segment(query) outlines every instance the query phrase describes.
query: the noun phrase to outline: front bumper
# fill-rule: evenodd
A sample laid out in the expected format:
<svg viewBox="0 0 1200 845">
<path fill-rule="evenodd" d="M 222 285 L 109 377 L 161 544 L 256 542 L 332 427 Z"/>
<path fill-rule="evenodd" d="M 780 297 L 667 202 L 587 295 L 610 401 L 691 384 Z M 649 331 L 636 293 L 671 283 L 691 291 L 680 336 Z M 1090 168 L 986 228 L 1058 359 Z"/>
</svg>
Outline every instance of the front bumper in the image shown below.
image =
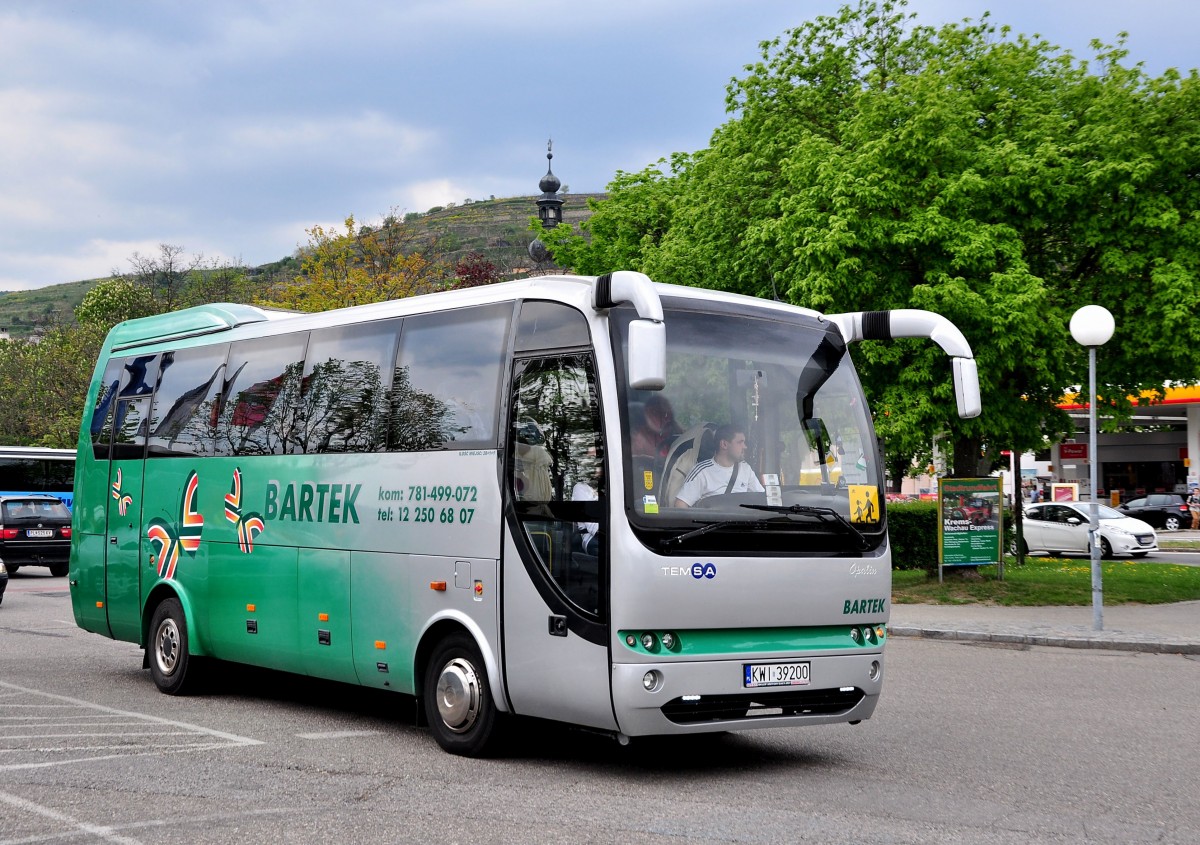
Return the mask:
<svg viewBox="0 0 1200 845">
<path fill-rule="evenodd" d="M 1134 535 L 1109 533 L 1103 534 L 1108 541 L 1114 554 L 1146 553 L 1159 551 L 1155 533 Z"/>
<path fill-rule="evenodd" d="M 627 736 L 682 734 L 858 721 L 872 716 L 882 687 L 884 657 L 881 651 L 857 654 L 800 658 L 811 662 L 810 684 L 802 686 L 747 689 L 743 686 L 743 664 L 793 658 L 762 658 L 710 661 L 615 664 L 613 668 L 613 699 L 620 731 Z M 642 679 L 649 670 L 658 671 L 661 681 L 653 691 L 646 690 Z"/>
</svg>

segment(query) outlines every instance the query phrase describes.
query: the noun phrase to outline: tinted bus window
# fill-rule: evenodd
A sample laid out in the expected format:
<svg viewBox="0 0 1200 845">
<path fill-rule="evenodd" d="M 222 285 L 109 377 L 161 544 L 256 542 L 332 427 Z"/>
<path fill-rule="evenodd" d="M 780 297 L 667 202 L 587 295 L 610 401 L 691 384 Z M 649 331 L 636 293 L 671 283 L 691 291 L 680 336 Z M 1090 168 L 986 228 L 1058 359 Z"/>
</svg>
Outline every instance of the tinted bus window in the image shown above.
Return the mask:
<svg viewBox="0 0 1200 845">
<path fill-rule="evenodd" d="M 385 438 L 388 407 L 387 391 L 390 387 L 400 320 L 394 320 L 324 329 L 311 333 L 306 357 L 296 452 L 369 452 L 380 448 Z"/>
<path fill-rule="evenodd" d="M 144 458 L 147 437 L 150 395 L 127 399 L 120 396 L 116 402 L 112 435 L 112 443 L 111 456 L 113 460 L 140 460 Z"/>
<path fill-rule="evenodd" d="M 212 430 L 228 345 L 222 344 L 164 353 L 160 359 L 158 383 L 149 425 L 148 456 L 207 455 L 212 453 Z"/>
<path fill-rule="evenodd" d="M 579 311 L 560 303 L 541 301 L 525 301 L 521 307 L 515 346 L 516 352 L 557 348 L 586 346 L 591 344 L 586 319 Z"/>
<path fill-rule="evenodd" d="M 495 448 L 499 385 L 507 350 L 507 335 L 512 309 L 509 303 L 405 318 L 391 391 L 388 448 L 394 451 L 445 448 Z"/>
<path fill-rule="evenodd" d="M 116 408 L 118 398 L 150 397 L 158 371 L 157 355 L 112 358 L 106 368 L 93 413 L 90 428 L 94 454 L 97 459 L 105 460 L 109 459 L 109 447 L 115 414 L 119 415 L 118 426 L 124 430 L 124 437 L 132 436 L 124 420 L 129 404 Z M 124 440 L 126 446 L 132 441 Z"/>
<path fill-rule="evenodd" d="M 214 447 L 217 455 L 253 455 L 286 454 L 294 450 L 305 352 L 308 333 L 300 333 L 242 341 L 231 344 L 227 366 L 223 378 L 218 422 L 214 436 Z"/>
</svg>

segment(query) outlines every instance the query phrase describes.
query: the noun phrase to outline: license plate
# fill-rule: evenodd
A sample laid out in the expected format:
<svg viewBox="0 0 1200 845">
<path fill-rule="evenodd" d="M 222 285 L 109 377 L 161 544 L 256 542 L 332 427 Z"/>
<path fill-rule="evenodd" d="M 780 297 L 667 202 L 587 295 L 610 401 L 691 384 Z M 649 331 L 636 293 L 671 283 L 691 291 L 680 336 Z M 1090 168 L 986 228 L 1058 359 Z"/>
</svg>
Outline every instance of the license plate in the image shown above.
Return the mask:
<svg viewBox="0 0 1200 845">
<path fill-rule="evenodd" d="M 767 663 L 744 664 L 744 688 L 756 688 L 778 686 L 808 685 L 810 681 L 810 662 Z"/>
<path fill-rule="evenodd" d="M 30 529 L 25 532 L 28 538 L 46 538 L 53 537 L 55 533 L 53 529 Z"/>
</svg>

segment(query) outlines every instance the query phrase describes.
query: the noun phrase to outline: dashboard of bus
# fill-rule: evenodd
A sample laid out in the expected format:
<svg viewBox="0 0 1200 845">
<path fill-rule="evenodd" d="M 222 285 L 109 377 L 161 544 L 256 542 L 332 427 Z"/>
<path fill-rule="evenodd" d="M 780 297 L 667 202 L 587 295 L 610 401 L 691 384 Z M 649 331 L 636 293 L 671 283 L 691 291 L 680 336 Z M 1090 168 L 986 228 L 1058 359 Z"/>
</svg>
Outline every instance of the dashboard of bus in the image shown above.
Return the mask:
<svg viewBox="0 0 1200 845">
<path fill-rule="evenodd" d="M 631 309 L 613 309 L 611 324 L 617 364 L 626 513 L 636 536 L 648 547 L 662 554 L 739 553 L 838 556 L 874 554 L 885 538 L 882 478 L 876 438 L 860 384 L 839 331 L 831 324 L 806 313 L 664 296 L 664 318 L 667 328 L 667 380 L 663 391 L 636 391 L 621 379 Z"/>
</svg>

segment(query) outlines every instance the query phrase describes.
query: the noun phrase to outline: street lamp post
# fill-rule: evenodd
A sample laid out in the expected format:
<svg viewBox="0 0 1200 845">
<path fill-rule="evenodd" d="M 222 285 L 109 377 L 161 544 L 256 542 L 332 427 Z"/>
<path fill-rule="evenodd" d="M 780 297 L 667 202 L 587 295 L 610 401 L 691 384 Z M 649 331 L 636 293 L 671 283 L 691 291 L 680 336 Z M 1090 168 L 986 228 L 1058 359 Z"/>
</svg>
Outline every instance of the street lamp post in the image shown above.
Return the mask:
<svg viewBox="0 0 1200 845">
<path fill-rule="evenodd" d="M 1088 305 L 1077 310 L 1071 318 L 1069 327 L 1073 339 L 1089 350 L 1089 438 L 1090 494 L 1089 544 L 1091 552 L 1091 571 L 1093 606 L 1093 630 L 1103 631 L 1103 599 L 1102 576 L 1100 564 L 1100 545 L 1097 492 L 1098 484 L 1096 349 L 1111 339 L 1116 323 L 1110 312 L 1102 306 Z"/>
</svg>

